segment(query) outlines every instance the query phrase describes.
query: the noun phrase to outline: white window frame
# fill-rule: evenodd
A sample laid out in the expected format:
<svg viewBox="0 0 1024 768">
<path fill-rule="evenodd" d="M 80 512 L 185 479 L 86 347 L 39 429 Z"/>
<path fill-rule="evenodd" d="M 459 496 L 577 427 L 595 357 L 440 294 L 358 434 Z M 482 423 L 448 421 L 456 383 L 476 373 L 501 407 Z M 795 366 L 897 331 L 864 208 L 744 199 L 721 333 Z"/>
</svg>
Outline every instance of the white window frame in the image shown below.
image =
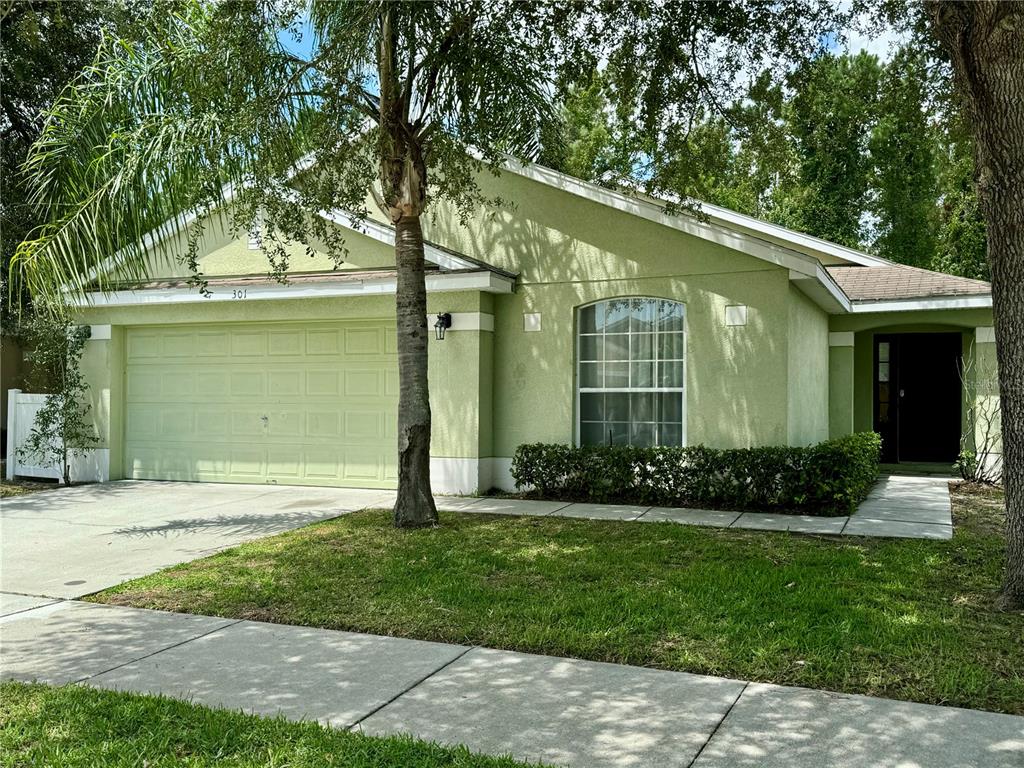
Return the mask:
<svg viewBox="0 0 1024 768">
<path fill-rule="evenodd" d="M 581 395 L 588 393 L 667 393 L 678 392 L 681 400 L 681 446 L 688 446 L 687 421 L 687 395 L 688 328 L 687 305 L 683 302 L 658 296 L 636 295 L 634 296 L 616 296 L 602 299 L 577 306 L 574 310 L 574 337 L 575 377 L 574 383 L 575 401 L 573 439 L 576 446 L 581 446 Z M 683 352 L 681 361 L 683 381 L 683 387 L 627 387 L 603 388 L 581 387 L 581 339 L 583 335 L 598 335 L 582 333 L 580 320 L 583 310 L 593 306 L 628 299 L 637 299 L 657 301 L 669 301 L 678 305 L 682 311 Z M 632 332 L 627 333 L 632 337 Z"/>
</svg>

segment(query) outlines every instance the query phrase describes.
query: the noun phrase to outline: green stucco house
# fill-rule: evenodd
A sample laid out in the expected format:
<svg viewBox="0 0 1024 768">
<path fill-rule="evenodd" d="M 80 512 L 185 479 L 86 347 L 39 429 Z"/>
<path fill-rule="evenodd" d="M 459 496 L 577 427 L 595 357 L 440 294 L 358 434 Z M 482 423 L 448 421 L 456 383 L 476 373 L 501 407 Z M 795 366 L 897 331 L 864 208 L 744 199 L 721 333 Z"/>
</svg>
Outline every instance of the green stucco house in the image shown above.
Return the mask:
<svg viewBox="0 0 1024 768">
<path fill-rule="evenodd" d="M 511 486 L 510 457 L 522 442 L 701 444 L 718 447 L 810 443 L 871 428 L 883 434 L 886 462 L 953 462 L 973 403 L 996 397 L 990 285 L 911 268 L 707 205 L 703 216 L 667 213 L 657 201 L 619 194 L 537 166 L 510 164 L 500 176 L 483 179 L 485 190 L 511 202 L 507 208 L 480 211 L 467 227 L 440 204 L 426 223 L 430 325 L 437 313 L 451 313 L 452 323 L 443 340 L 431 339 L 429 372 L 433 413 L 432 476 L 437 491 L 464 492 Z M 272 282 L 256 234 L 235 239 L 220 227 L 207 227 L 199 266 L 209 279 L 209 297 L 188 286 L 184 268 L 155 267 L 151 282 L 91 296 L 80 307 L 81 321 L 93 327 L 85 362 L 94 395 L 94 411 L 104 444 L 93 462 L 95 477 L 379 487 L 396 485 L 395 415 L 397 406 L 392 229 L 373 220 L 355 226 L 343 211 L 324 213 L 344 230 L 351 257 L 341 270 L 297 250 L 288 284 Z"/>
</svg>

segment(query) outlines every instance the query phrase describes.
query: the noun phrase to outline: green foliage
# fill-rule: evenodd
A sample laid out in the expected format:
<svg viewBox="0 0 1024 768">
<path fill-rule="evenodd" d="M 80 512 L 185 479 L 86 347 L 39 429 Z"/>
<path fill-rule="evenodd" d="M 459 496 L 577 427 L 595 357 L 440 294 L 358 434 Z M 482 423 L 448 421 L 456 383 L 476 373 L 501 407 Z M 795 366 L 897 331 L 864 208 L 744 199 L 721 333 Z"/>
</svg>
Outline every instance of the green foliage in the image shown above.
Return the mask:
<svg viewBox="0 0 1024 768">
<path fill-rule="evenodd" d="M 945 272 L 975 279 L 990 280 L 991 275 L 987 257 L 986 226 L 979 210 L 974 176 L 975 171 L 973 142 L 960 115 L 956 114 L 943 129 L 939 143 L 941 148 L 938 157 L 941 203 L 938 245 L 935 268 Z"/>
<path fill-rule="evenodd" d="M 546 126 L 541 135 L 542 149 L 539 162 L 573 176 L 602 183 L 618 181 L 629 176 L 630 155 L 623 147 L 616 145 L 616 137 L 623 135 L 612 126 L 614 118 L 605 91 L 606 85 L 600 73 L 593 72 L 590 81 L 570 87 L 565 95 L 555 120 Z"/>
<path fill-rule="evenodd" d="M 954 468 L 964 481 L 974 482 L 978 467 L 978 460 L 976 452 L 966 449 L 962 449 L 959 453 L 957 459 L 954 464 Z"/>
<path fill-rule="evenodd" d="M 800 229 L 841 244 L 857 248 L 862 241 L 861 213 L 866 208 L 870 168 L 867 145 L 874 113 L 881 69 L 876 57 L 862 53 L 851 57 L 824 56 L 797 71 L 789 82 L 794 94 L 789 103 L 787 120 L 796 148 L 799 161 L 799 176 L 804 197 L 801 205 L 803 225 Z"/>
<path fill-rule="evenodd" d="M 879 233 L 872 244 L 878 252 L 901 263 L 924 268 L 932 267 L 936 257 L 938 220 L 936 158 L 938 145 L 926 111 L 928 103 L 927 76 L 924 59 L 904 49 L 884 68 L 880 78 L 878 107 L 869 140 L 869 151 L 874 174 L 871 182 L 876 197 L 867 209 L 877 217 Z"/>
<path fill-rule="evenodd" d="M 518 488 L 526 488 L 542 498 L 629 503 L 663 506 L 714 507 L 731 509 L 784 510 L 827 515 L 847 515 L 864 499 L 877 477 L 880 437 L 871 432 L 860 433 L 806 447 L 761 447 L 741 449 L 715 449 L 702 446 L 683 447 L 575 446 L 552 444 L 526 444 L 518 447 L 513 457 L 512 473 Z"/>
<path fill-rule="evenodd" d="M 19 451 L 23 461 L 45 467 L 58 467 L 65 483 L 71 484 L 71 460 L 99 444 L 89 417 L 91 408 L 88 398 L 88 386 L 80 370 L 80 360 L 90 333 L 90 326 L 77 326 L 41 314 L 33 316 L 21 333 L 31 353 L 31 367 L 26 386 L 33 392 L 49 395 L 36 415 L 33 427 Z"/>
<path fill-rule="evenodd" d="M 447 199 L 465 214 L 486 199 L 475 179 L 479 170 L 495 170 L 508 154 L 527 159 L 537 156 L 540 127 L 552 117 L 547 85 L 557 52 L 550 39 L 561 22 L 556 8 L 510 2 L 470 4 L 308 1 L 275 3 L 211 3 L 189 0 L 160 6 L 131 40 L 106 36 L 94 61 L 48 111 L 46 124 L 28 159 L 32 201 L 46 222 L 18 250 L 11 272 L 36 295 L 53 296 L 66 289 L 84 292 L 145 279 L 156 263 L 183 262 L 201 286 L 204 280 L 195 256 L 205 227 L 219 226 L 235 234 L 259 226 L 270 274 L 282 280 L 291 268 L 288 244 L 320 245 L 339 265 L 347 255 L 341 231 L 315 213 L 341 209 L 357 220 L 367 216 L 367 200 L 375 195 L 387 216 L 414 202 L 417 216 L 431 199 Z M 186 254 L 174 249 L 171 238 L 144 245 L 144 237 L 165 221 L 186 229 L 190 243 Z M 311 54 L 300 58 L 287 45 L 307 13 L 314 37 Z M 402 179 L 405 168 L 423 161 L 425 170 L 412 186 Z M 188 211 L 199 215 L 191 224 L 183 217 Z M 106 260 L 116 254 L 116 270 Z M 215 209 L 224 215 L 203 218 Z"/>
<path fill-rule="evenodd" d="M 742 0 L 726 3 L 692 2 L 685 0 L 668 0 L 656 3 L 590 3 L 577 27 L 583 50 L 566 56 L 559 83 L 564 91 L 569 84 L 592 81 L 593 70 L 600 69 L 609 106 L 609 123 L 614 129 L 617 170 L 625 169 L 635 186 L 654 196 L 682 200 L 705 199 L 709 137 L 693 137 L 695 125 L 720 119 L 734 100 L 747 73 L 766 71 L 777 80 L 788 67 L 824 53 L 828 34 L 843 24 L 847 12 L 829 0 Z"/>
<path fill-rule="evenodd" d="M 572 151 L 545 148 L 543 161 L 565 172 L 602 183 L 617 183 L 684 200 L 695 198 L 883 256 L 897 262 L 987 280 L 984 225 L 977 210 L 971 142 L 934 59 L 934 51 L 903 48 L 884 64 L 869 54 L 846 55 L 806 52 L 789 71 L 763 70 L 746 88 L 724 88 L 715 99 L 698 99 L 701 88 L 694 82 L 691 97 L 661 108 L 682 110 L 670 121 L 674 128 L 652 136 L 646 127 L 623 117 L 624 88 L 634 83 L 632 74 L 610 68 L 583 76 L 582 84 L 562 88 L 567 130 L 544 140 L 566 139 Z"/>
<path fill-rule="evenodd" d="M 6 283 L 7 268 L 16 247 L 41 220 L 28 201 L 28 187 L 19 172 L 31 145 L 42 129 L 44 113 L 61 91 L 93 58 L 104 29 L 124 24 L 133 12 L 129 3 L 100 0 L 50 0 L 46 2 L 15 2 L 7 4 L 0 17 L 0 105 L 0 230 L 1 285 Z"/>
</svg>

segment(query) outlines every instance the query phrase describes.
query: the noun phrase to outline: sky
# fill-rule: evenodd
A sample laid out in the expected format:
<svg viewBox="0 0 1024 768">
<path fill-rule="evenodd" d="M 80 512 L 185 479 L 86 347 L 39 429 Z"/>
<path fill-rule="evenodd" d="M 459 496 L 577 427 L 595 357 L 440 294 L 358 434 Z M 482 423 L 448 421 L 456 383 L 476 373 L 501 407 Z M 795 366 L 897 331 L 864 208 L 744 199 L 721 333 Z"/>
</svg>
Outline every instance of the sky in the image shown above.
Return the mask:
<svg viewBox="0 0 1024 768">
<path fill-rule="evenodd" d="M 851 27 L 845 30 L 846 44 L 835 41 L 829 48 L 835 53 L 844 52 L 854 54 L 864 50 L 871 54 L 876 55 L 883 63 L 890 59 L 896 47 L 902 40 L 902 36 L 891 27 L 887 25 L 880 30 L 869 32 L 873 25 L 867 12 L 862 12 L 854 21 Z M 840 8 L 848 11 L 852 0 L 842 0 Z"/>
<path fill-rule="evenodd" d="M 892 29 L 887 27 L 879 32 L 867 32 L 863 29 L 851 28 L 845 30 L 845 43 L 835 39 L 829 42 L 829 50 L 838 53 L 843 52 L 856 53 L 862 50 L 875 55 L 884 62 L 890 59 L 895 47 L 900 41 L 900 35 Z M 283 32 L 279 39 L 292 54 L 305 58 L 311 54 L 313 47 L 313 37 L 312 28 L 306 16 L 300 24 L 301 40 L 295 40 L 292 34 Z"/>
</svg>

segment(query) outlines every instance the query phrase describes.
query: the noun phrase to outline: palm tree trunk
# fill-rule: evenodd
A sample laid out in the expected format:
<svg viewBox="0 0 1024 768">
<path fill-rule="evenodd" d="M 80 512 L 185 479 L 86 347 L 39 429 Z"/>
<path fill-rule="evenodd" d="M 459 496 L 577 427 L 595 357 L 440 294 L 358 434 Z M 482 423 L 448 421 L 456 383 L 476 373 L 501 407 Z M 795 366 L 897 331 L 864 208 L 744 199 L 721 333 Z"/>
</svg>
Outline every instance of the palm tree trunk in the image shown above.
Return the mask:
<svg viewBox="0 0 1024 768">
<path fill-rule="evenodd" d="M 399 375 L 398 440 L 398 465 L 399 475 L 398 494 L 394 512 L 395 527 L 418 527 L 436 525 L 438 517 L 431 490 L 429 460 L 431 424 L 427 370 L 429 329 L 427 321 L 423 236 L 419 216 L 403 216 L 396 223 L 396 238 L 395 245 L 397 272 L 396 310 Z"/>
<path fill-rule="evenodd" d="M 986 222 L 988 258 L 992 276 L 993 311 L 997 352 L 1003 450 L 1003 473 L 1007 519 L 1006 564 L 1000 602 L 1005 609 L 1024 609 L 1024 2 L 986 2 L 929 2 L 928 7 L 936 34 L 951 58 L 958 91 L 970 120 L 974 142 L 979 204 Z"/>
</svg>

